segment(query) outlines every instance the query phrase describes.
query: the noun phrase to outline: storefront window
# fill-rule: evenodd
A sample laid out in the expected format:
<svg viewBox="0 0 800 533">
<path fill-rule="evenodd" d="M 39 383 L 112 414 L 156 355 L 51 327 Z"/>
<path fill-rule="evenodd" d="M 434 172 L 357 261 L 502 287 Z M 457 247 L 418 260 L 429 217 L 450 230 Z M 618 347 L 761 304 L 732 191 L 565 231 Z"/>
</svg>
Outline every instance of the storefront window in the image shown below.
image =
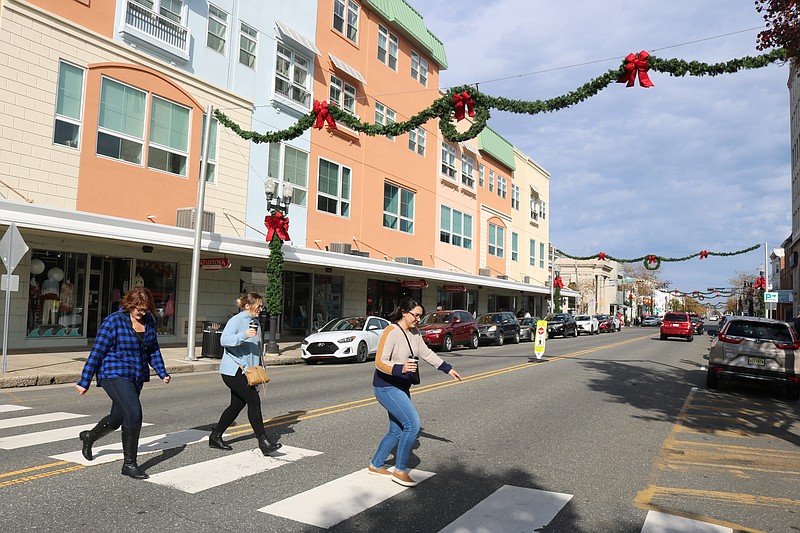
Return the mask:
<svg viewBox="0 0 800 533">
<path fill-rule="evenodd" d="M 282 331 L 285 335 L 298 335 L 302 336 L 308 333 L 310 324 L 309 309 L 309 304 L 311 300 L 311 273 L 284 271 L 283 298 Z"/>
<path fill-rule="evenodd" d="M 26 333 L 28 338 L 45 337 L 76 337 L 83 336 L 86 263 L 86 255 L 43 250 L 33 250 L 30 271 L 31 276 L 30 281 Z"/>
<path fill-rule="evenodd" d="M 156 320 L 159 334 L 175 334 L 175 300 L 176 290 L 177 264 L 167 262 L 136 260 L 136 273 L 134 277 L 133 287 L 146 287 L 152 292 L 156 307 Z"/>
<path fill-rule="evenodd" d="M 341 305 L 343 290 L 343 277 L 337 276 L 315 274 L 314 279 L 314 291 L 312 325 L 312 331 L 318 330 L 328 322 L 335 318 L 342 318 L 342 309 Z"/>
<path fill-rule="evenodd" d="M 474 314 L 476 313 L 478 290 L 452 291 L 448 291 L 439 289 L 437 295 L 437 305 L 441 306 L 443 310 L 456 310 L 454 309 L 466 310 Z"/>
<path fill-rule="evenodd" d="M 367 315 L 379 316 L 391 320 L 392 315 L 400 300 L 405 297 L 411 297 L 421 302 L 421 298 L 422 290 L 403 287 L 400 283 L 381 280 L 368 279 L 368 286 L 366 312 Z"/>
</svg>

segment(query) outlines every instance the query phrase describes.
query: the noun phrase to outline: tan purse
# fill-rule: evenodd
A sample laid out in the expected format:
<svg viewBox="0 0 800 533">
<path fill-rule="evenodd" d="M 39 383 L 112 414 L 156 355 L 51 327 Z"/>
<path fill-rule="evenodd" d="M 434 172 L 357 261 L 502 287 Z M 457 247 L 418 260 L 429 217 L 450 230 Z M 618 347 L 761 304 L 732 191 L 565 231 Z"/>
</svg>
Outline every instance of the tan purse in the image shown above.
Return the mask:
<svg viewBox="0 0 800 533">
<path fill-rule="evenodd" d="M 249 386 L 254 387 L 258 385 L 265 384 L 271 380 L 264 366 L 257 366 L 249 367 L 243 370 Z"/>
</svg>

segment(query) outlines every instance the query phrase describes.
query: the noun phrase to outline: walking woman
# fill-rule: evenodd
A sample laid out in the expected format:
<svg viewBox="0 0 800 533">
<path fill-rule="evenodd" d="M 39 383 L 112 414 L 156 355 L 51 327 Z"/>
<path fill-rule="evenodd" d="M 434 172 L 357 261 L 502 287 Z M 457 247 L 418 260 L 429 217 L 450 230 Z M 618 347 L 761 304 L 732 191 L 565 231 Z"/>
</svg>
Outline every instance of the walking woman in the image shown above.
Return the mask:
<svg viewBox="0 0 800 533">
<path fill-rule="evenodd" d="M 227 322 L 220 339 L 224 352 L 219 369 L 224 383 L 230 390 L 230 404 L 224 411 L 209 438 L 209 447 L 218 449 L 232 450 L 231 446 L 224 442 L 222 435 L 233 422 L 242 409 L 247 405 L 248 418 L 256 436 L 260 450 L 265 456 L 279 449 L 282 445 L 272 441 L 266 435 L 264 427 L 258 388 L 249 386 L 243 371 L 247 368 L 261 365 L 262 341 L 260 324 L 257 318 L 263 307 L 263 297 L 255 292 L 249 292 L 242 295 L 236 302 L 241 311 Z"/>
<path fill-rule="evenodd" d="M 376 399 L 388 412 L 389 428 L 379 445 L 367 469 L 371 474 L 384 476 L 403 486 L 412 487 L 418 484 L 410 476 L 408 462 L 412 448 L 420 429 L 420 418 L 411 400 L 410 389 L 414 373 L 417 368 L 417 361 L 420 357 L 436 368 L 460 381 L 461 377 L 456 370 L 427 347 L 416 326 L 425 310 L 414 298 L 402 298 L 391 320 L 396 323 L 386 328 L 379 342 L 376 358 L 376 369 L 373 379 L 373 388 Z M 384 466 L 387 457 L 396 446 L 395 467 L 392 472 Z"/>
<path fill-rule="evenodd" d="M 108 395 L 112 401 L 111 413 L 102 419 L 92 430 L 80 432 L 79 437 L 82 442 L 82 454 L 89 461 L 93 460 L 92 447 L 95 441 L 122 426 L 122 441 L 124 460 L 121 473 L 135 479 L 146 479 L 150 477 L 137 466 L 137 456 L 139 437 L 142 424 L 142 409 L 139 397 L 144 383 L 150 380 L 150 365 L 165 384 L 170 382 L 170 377 L 166 370 L 157 338 L 157 329 L 154 316 L 155 306 L 151 292 L 143 287 L 136 287 L 127 292 L 120 301 L 120 309 L 106 317 L 97 334 L 94 346 L 84 366 L 81 377 L 76 386 L 78 393 L 83 396 L 87 391 L 94 376 L 97 375 L 97 383 Z"/>
</svg>

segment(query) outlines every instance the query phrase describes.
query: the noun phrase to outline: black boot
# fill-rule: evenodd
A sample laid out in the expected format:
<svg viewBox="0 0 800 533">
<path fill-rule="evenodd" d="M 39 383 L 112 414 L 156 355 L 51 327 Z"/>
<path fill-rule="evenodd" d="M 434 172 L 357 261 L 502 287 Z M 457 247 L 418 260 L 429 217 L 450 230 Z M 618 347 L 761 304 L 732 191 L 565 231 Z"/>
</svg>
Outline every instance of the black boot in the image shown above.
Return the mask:
<svg viewBox="0 0 800 533">
<path fill-rule="evenodd" d="M 265 434 L 261 435 L 257 435 L 258 444 L 260 449 L 262 453 L 266 456 L 282 447 L 282 444 L 271 441 Z"/>
<path fill-rule="evenodd" d="M 116 428 L 111 427 L 108 422 L 109 418 L 107 415 L 92 429 L 88 431 L 83 431 L 79 433 L 79 437 L 82 442 L 82 454 L 86 460 L 91 461 L 93 460 L 92 446 L 96 440 L 114 431 Z"/>
<path fill-rule="evenodd" d="M 208 443 L 211 448 L 219 449 L 229 451 L 233 449 L 231 446 L 224 442 L 222 435 L 223 432 L 215 429 L 211 433 L 209 437 Z"/>
<path fill-rule="evenodd" d="M 122 474 L 135 479 L 149 479 L 148 475 L 138 467 L 137 462 L 138 445 L 140 428 L 131 428 L 122 426 L 122 439 L 124 462 L 121 471 Z"/>
</svg>

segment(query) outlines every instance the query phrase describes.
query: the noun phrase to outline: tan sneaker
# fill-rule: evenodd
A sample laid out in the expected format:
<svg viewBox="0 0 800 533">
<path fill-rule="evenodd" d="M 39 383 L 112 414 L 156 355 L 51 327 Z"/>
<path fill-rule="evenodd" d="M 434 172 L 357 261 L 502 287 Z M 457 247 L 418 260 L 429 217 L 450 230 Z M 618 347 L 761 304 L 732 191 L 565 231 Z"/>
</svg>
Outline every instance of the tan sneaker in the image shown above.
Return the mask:
<svg viewBox="0 0 800 533">
<path fill-rule="evenodd" d="M 413 480 L 410 476 L 407 471 L 398 471 L 396 470 L 392 472 L 392 480 L 397 483 L 403 486 L 409 487 L 413 487 L 417 485 L 417 481 Z"/>
<path fill-rule="evenodd" d="M 368 473 L 372 475 L 382 476 L 387 477 L 391 477 L 392 473 L 387 469 L 382 467 L 378 468 L 374 467 L 370 464 L 368 467 Z"/>
</svg>

